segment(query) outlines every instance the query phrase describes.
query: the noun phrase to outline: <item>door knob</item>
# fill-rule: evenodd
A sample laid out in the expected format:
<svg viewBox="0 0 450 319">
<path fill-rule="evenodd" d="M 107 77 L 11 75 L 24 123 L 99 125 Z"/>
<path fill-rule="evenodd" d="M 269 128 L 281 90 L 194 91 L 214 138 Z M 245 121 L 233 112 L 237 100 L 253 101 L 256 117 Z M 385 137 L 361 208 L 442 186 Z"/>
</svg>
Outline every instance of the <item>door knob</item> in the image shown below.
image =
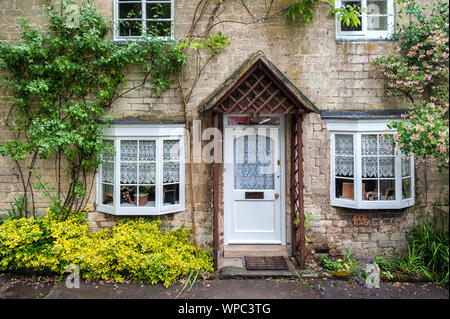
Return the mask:
<svg viewBox="0 0 450 319">
<path fill-rule="evenodd" d="M 275 199 L 278 199 L 279 197 L 279 193 L 275 193 Z"/>
</svg>

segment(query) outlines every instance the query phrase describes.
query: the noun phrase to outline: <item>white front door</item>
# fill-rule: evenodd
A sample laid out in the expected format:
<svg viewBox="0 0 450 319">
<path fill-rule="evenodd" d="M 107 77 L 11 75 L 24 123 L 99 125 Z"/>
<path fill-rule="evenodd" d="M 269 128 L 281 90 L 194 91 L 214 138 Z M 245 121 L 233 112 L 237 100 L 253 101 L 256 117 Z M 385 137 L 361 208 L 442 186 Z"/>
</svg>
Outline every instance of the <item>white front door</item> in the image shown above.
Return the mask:
<svg viewBox="0 0 450 319">
<path fill-rule="evenodd" d="M 224 118 L 225 137 L 224 146 L 224 178 L 225 244 L 285 244 L 284 228 L 284 210 L 282 188 L 282 174 L 284 162 L 282 143 L 282 132 L 283 120 L 281 116 L 268 115 L 255 118 L 248 116 L 228 116 Z"/>
</svg>

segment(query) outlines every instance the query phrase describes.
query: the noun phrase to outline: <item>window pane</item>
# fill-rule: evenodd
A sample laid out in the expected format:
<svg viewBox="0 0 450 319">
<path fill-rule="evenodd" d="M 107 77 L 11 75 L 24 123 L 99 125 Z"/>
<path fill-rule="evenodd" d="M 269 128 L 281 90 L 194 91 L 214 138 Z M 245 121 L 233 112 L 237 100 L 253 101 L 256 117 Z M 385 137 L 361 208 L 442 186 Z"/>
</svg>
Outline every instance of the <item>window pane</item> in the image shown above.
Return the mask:
<svg viewBox="0 0 450 319">
<path fill-rule="evenodd" d="M 379 177 L 385 178 L 388 177 L 395 177 L 395 157 L 380 157 L 379 160 Z"/>
<path fill-rule="evenodd" d="M 170 19 L 171 17 L 171 3 L 147 3 L 146 11 L 147 17 L 147 19 Z"/>
<path fill-rule="evenodd" d="M 142 4 L 140 3 L 119 3 L 119 19 L 123 19 L 127 18 L 131 19 L 138 18 L 142 18 Z"/>
<path fill-rule="evenodd" d="M 353 200 L 354 198 L 354 184 L 352 180 L 340 179 L 336 178 L 336 185 L 335 190 L 336 188 L 336 195 L 335 193 L 336 198 L 346 199 L 350 199 Z"/>
<path fill-rule="evenodd" d="M 378 200 L 379 196 L 378 195 L 378 181 L 376 180 L 362 180 L 362 196 L 363 200 Z"/>
<path fill-rule="evenodd" d="M 179 204 L 179 184 L 173 184 L 171 185 L 164 185 L 163 188 L 163 205 L 170 205 Z"/>
<path fill-rule="evenodd" d="M 411 186 L 411 178 L 404 178 L 406 179 L 402 179 L 402 199 L 407 199 L 412 197 Z"/>
<path fill-rule="evenodd" d="M 105 161 L 114 161 L 114 153 L 106 151 L 102 153 L 102 159 Z M 103 144 L 107 145 L 110 149 L 114 150 L 114 146 L 113 141 L 107 140 L 102 140 Z"/>
<path fill-rule="evenodd" d="M 353 26 L 348 26 L 341 22 L 341 31 L 347 32 L 354 31 L 362 31 L 362 27 L 361 18 L 359 18 L 360 22 L 357 27 Z"/>
<path fill-rule="evenodd" d="M 255 118 L 244 116 L 231 116 L 229 117 L 228 118 L 228 125 L 280 125 L 280 118 L 278 117 L 259 117 Z"/>
<path fill-rule="evenodd" d="M 113 206 L 114 190 L 114 186 L 112 185 L 102 184 L 102 204 L 106 205 Z"/>
<path fill-rule="evenodd" d="M 172 183 L 179 182 L 180 174 L 180 166 L 179 162 L 167 162 L 163 163 L 163 183 Z"/>
<path fill-rule="evenodd" d="M 120 163 L 120 180 L 121 184 L 137 184 L 137 163 Z"/>
<path fill-rule="evenodd" d="M 139 161 L 155 161 L 156 159 L 156 142 L 154 141 L 139 141 Z"/>
<path fill-rule="evenodd" d="M 155 184 L 156 182 L 156 164 L 154 163 L 139 163 L 139 184 Z"/>
<path fill-rule="evenodd" d="M 362 163 L 361 170 L 363 179 L 364 178 L 374 178 L 378 177 L 378 162 L 377 157 L 362 157 Z"/>
<path fill-rule="evenodd" d="M 171 35 L 171 21 L 147 21 L 147 31 L 148 35 L 158 37 L 170 37 Z"/>
<path fill-rule="evenodd" d="M 101 181 L 106 183 L 110 183 L 113 184 L 114 182 L 114 162 L 104 162 L 101 169 L 102 175 Z"/>
<path fill-rule="evenodd" d="M 180 150 L 180 144 L 178 140 L 164 140 L 163 145 L 163 158 L 165 161 L 168 160 L 179 160 Z"/>
<path fill-rule="evenodd" d="M 359 17 L 360 23 L 358 26 L 354 27 L 345 25 L 342 21 L 341 23 L 341 31 L 347 31 L 345 32 L 352 31 L 362 31 L 361 17 L 360 19 Z M 356 6 L 356 9 L 360 10 L 361 6 L 362 6 L 361 1 L 342 1 L 341 6 L 343 8 L 347 8 L 347 6 L 352 6 L 352 7 Z"/>
<path fill-rule="evenodd" d="M 387 14 L 387 0 L 367 0 L 367 14 L 373 15 L 380 14 Z"/>
<path fill-rule="evenodd" d="M 135 186 L 121 186 L 120 189 L 120 206 L 123 207 L 135 207 L 136 205 L 136 201 L 135 196 L 137 193 L 137 187 Z"/>
<path fill-rule="evenodd" d="M 378 148 L 377 139 L 377 135 L 361 135 L 361 154 L 364 155 L 377 155 L 377 146 Z"/>
<path fill-rule="evenodd" d="M 387 31 L 388 29 L 388 17 L 386 16 L 368 16 L 367 19 L 367 29 L 370 31 Z"/>
<path fill-rule="evenodd" d="M 155 186 L 141 186 L 139 187 L 138 206 L 143 207 L 155 207 Z"/>
<path fill-rule="evenodd" d="M 353 161 L 353 157 L 337 156 L 335 158 L 335 174 L 336 176 L 347 177 L 353 177 L 354 173 L 353 172 L 353 166 L 354 168 Z"/>
<path fill-rule="evenodd" d="M 389 135 L 380 135 L 379 138 L 378 143 L 379 141 L 379 154 L 382 155 L 394 155 L 393 140 L 393 135 L 391 134 L 387 134 Z"/>
<path fill-rule="evenodd" d="M 129 36 L 142 36 L 142 22 L 140 21 L 130 21 L 123 20 L 119 21 L 119 36 L 124 36 L 122 37 Z"/>
<path fill-rule="evenodd" d="M 410 176 L 411 174 L 411 158 L 408 156 L 402 156 L 401 165 L 402 177 Z"/>
<path fill-rule="evenodd" d="M 335 137 L 335 155 L 353 155 L 353 135 L 348 135 L 336 134 Z"/>
<path fill-rule="evenodd" d="M 346 8 L 349 5 L 353 7 L 353 6 L 360 7 L 362 6 L 361 2 L 363 1 L 348 0 L 344 0 L 342 1 L 341 2 L 341 6 L 342 8 Z"/>
<path fill-rule="evenodd" d="M 133 140 L 123 140 L 121 141 L 120 150 L 121 154 L 120 155 L 120 160 L 123 161 L 137 161 L 137 141 Z"/>
<path fill-rule="evenodd" d="M 391 180 L 380 180 L 380 200 L 395 200 L 395 180 L 393 179 Z"/>
</svg>

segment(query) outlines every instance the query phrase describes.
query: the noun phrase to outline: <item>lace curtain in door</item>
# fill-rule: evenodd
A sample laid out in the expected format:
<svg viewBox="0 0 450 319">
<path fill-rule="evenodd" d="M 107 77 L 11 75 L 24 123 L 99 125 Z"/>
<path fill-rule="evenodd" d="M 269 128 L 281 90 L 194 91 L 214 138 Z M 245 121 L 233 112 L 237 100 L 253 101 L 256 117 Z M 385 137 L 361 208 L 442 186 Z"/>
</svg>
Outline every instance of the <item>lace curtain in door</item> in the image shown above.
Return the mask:
<svg viewBox="0 0 450 319">
<path fill-rule="evenodd" d="M 239 137 L 234 140 L 234 181 L 235 189 L 274 189 L 274 143 L 271 137 L 250 135 Z"/>
</svg>

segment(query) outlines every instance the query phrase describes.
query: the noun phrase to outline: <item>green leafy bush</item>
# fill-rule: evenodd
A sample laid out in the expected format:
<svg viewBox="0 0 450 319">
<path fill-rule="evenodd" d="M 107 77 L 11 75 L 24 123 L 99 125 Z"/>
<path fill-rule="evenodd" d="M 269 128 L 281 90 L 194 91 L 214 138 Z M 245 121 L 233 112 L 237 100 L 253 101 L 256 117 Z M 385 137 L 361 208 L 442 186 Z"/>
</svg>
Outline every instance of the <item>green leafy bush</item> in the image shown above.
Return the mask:
<svg viewBox="0 0 450 319">
<path fill-rule="evenodd" d="M 401 256 L 397 256 L 394 265 L 395 268 L 406 273 L 423 275 L 431 279 L 436 280 L 448 284 L 449 278 L 449 238 L 448 231 L 437 231 L 434 221 L 429 219 L 425 216 L 421 215 L 416 225 L 407 233 L 408 245 L 408 255 L 405 257 Z"/>
<path fill-rule="evenodd" d="M 349 273 L 358 265 L 358 261 L 356 259 L 352 258 L 353 254 L 352 254 L 351 250 L 348 250 L 343 258 L 339 258 L 334 261 L 330 260 L 327 256 L 323 255 L 319 259 L 324 268 L 328 270 L 333 271 L 345 273 Z"/>
<path fill-rule="evenodd" d="M 117 226 L 110 230 L 104 230 L 94 233 L 89 233 L 89 225 L 83 222 L 83 215 L 71 214 L 69 219 L 63 221 L 55 220 L 50 211 L 43 219 L 27 218 L 9 220 L 0 225 L 0 270 L 63 274 L 69 264 L 74 264 L 80 267 L 80 273 L 83 278 L 90 279 L 108 279 L 112 278 L 119 282 L 125 279 L 136 282 L 145 281 L 153 284 L 161 282 L 167 287 L 179 278 L 188 276 L 192 272 L 213 270 L 212 259 L 210 251 L 198 249 L 198 256 L 195 257 L 193 245 L 190 241 L 191 230 L 182 228 L 160 232 L 161 221 L 148 221 L 141 218 L 133 220 L 127 219 L 119 222 Z"/>
</svg>

